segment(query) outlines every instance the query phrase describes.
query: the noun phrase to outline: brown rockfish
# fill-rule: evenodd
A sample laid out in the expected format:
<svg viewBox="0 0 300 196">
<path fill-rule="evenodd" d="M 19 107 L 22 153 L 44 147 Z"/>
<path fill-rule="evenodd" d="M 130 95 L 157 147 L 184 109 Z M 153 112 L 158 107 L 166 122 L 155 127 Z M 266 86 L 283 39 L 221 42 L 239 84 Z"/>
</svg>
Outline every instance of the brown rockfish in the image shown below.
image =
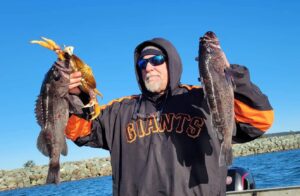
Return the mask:
<svg viewBox="0 0 300 196">
<path fill-rule="evenodd" d="M 236 128 L 235 126 L 234 109 L 234 87 L 232 78 L 230 75 L 230 65 L 225 55 L 220 46 L 219 40 L 213 32 L 209 31 L 204 36 L 200 38 L 199 51 L 199 55 L 198 59 L 200 75 L 201 82 L 204 88 L 205 97 L 206 97 L 212 118 L 212 124 L 215 131 L 216 135 L 219 140 L 221 144 L 219 159 L 219 166 L 227 166 L 231 165 L 232 161 L 232 135 Z"/>
<path fill-rule="evenodd" d="M 60 154 L 67 155 L 67 146 L 65 137 L 64 132 L 69 116 L 69 91 L 68 87 L 69 83 L 69 76 L 71 72 L 68 59 L 66 59 L 65 62 L 58 63 L 54 63 L 54 64 L 47 73 L 42 84 L 41 90 L 36 103 L 35 111 L 38 124 L 41 126 L 41 131 L 38 137 L 37 143 L 37 147 L 41 152 L 41 153 L 50 158 L 48 173 L 46 183 L 54 183 L 58 184 L 60 181 Z"/>
</svg>

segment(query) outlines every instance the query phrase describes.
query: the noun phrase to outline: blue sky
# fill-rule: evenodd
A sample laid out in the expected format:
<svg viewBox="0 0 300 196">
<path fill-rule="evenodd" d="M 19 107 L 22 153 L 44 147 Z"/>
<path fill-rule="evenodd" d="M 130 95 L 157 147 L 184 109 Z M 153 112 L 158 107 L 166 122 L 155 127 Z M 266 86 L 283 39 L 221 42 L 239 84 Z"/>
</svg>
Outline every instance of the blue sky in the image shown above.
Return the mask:
<svg viewBox="0 0 300 196">
<path fill-rule="evenodd" d="M 114 0 L 106 1 L 88 0 L 42 1 L 35 0 L 23 1 L 11 0 L 1 2 L 0 13 L 0 21 L 1 29 L 0 33 L 1 75 L 1 94 L 0 98 L 1 110 L 0 123 L 1 143 L 0 152 L 1 156 L 0 169 L 10 169 L 22 167 L 26 161 L 32 160 L 37 164 L 48 164 L 48 158 L 43 156 L 36 148 L 36 139 L 41 128 L 36 123 L 34 112 L 35 101 L 45 74 L 56 58 L 54 53 L 36 45 L 29 44 L 29 40 L 38 39 L 43 36 L 53 39 L 58 43 L 75 46 L 75 53 L 93 68 L 99 90 L 104 94 L 104 99 L 99 101 L 104 104 L 115 98 L 139 93 L 133 67 L 133 51 L 136 45 L 145 40 L 155 37 L 165 37 L 175 45 L 181 56 L 183 63 L 183 73 L 181 81 L 186 84 L 200 84 L 197 80 L 198 74 L 197 63 L 194 59 L 197 54 L 199 37 L 209 30 L 215 31 L 220 40 L 223 48 L 230 62 L 245 65 L 250 69 L 252 79 L 269 98 L 275 112 L 275 121 L 269 133 L 300 130 L 300 109 L 299 105 L 300 95 L 300 62 L 299 58 L 300 34 L 300 2 L 296 0 L 292 1 L 272 0 L 244 0 L 210 1 L 190 0 L 154 0 L 146 2 L 138 0 L 118 1 Z M 62 161 L 73 161 L 96 157 L 110 156 L 108 152 L 103 150 L 75 146 L 72 142 L 68 142 L 69 152 L 68 157 L 62 157 Z"/>
</svg>

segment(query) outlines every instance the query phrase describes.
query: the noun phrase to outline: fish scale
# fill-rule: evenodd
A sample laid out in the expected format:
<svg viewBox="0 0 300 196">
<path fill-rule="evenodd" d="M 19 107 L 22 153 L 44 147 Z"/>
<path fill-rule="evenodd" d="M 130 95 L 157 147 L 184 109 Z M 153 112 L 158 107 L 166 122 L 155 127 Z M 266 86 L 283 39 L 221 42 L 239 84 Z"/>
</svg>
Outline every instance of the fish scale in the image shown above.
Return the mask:
<svg viewBox="0 0 300 196">
<path fill-rule="evenodd" d="M 69 95 L 68 90 L 69 78 L 70 70 L 68 60 L 60 64 L 56 63 L 54 64 L 47 73 L 43 81 L 40 93 L 37 100 L 35 109 L 36 117 L 38 123 L 41 127 L 41 131 L 38 137 L 37 142 L 37 148 L 46 156 L 50 158 L 49 164 L 49 168 L 46 183 L 56 183 L 56 184 L 60 182 L 60 165 L 59 161 L 60 157 L 60 154 L 67 155 L 67 148 L 66 139 L 64 133 L 65 127 L 66 127 L 69 115 Z"/>
<path fill-rule="evenodd" d="M 233 90 L 234 86 L 230 76 L 230 70 L 229 72 L 230 66 L 225 55 L 220 46 L 219 41 L 215 34 L 211 31 L 204 34 L 204 36 L 200 38 L 198 59 L 200 76 L 201 81 L 210 111 L 212 118 L 212 123 L 214 132 L 216 136 L 219 140 L 221 145 L 219 157 L 219 165 L 220 167 L 225 165 L 228 166 L 232 164 L 232 147 L 231 143 L 232 139 L 232 135 L 236 128 L 235 126 L 234 113 L 234 95 Z"/>
</svg>

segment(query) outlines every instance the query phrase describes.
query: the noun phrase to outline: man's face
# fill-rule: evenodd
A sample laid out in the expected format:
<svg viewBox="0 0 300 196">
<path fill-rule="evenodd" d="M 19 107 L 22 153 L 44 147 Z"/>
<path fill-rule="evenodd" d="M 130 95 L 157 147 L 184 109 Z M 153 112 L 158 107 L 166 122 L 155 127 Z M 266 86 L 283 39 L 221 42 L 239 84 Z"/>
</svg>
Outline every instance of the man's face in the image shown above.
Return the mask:
<svg viewBox="0 0 300 196">
<path fill-rule="evenodd" d="M 166 62 L 163 63 L 159 65 L 153 66 L 149 61 L 145 69 L 142 69 L 142 75 L 145 86 L 147 89 L 149 91 L 153 93 L 163 93 L 166 88 L 167 88 L 168 80 L 168 73 L 167 66 Z M 155 55 L 147 55 L 142 58 L 144 59 L 148 59 L 154 56 Z"/>
</svg>

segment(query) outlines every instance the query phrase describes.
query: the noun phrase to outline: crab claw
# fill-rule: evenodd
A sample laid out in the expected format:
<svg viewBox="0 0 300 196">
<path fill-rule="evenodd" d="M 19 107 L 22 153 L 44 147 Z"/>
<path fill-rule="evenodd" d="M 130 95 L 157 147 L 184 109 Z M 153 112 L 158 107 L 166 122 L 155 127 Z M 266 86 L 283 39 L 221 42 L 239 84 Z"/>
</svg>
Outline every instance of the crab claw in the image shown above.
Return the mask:
<svg viewBox="0 0 300 196">
<path fill-rule="evenodd" d="M 95 99 L 91 99 L 93 100 L 89 100 L 91 101 L 87 104 L 83 106 L 83 108 L 87 108 L 95 106 L 97 104 L 98 104 L 96 100 Z"/>
<path fill-rule="evenodd" d="M 54 50 L 60 50 L 61 49 L 60 46 L 57 45 L 56 42 L 50 39 L 43 37 L 41 37 L 43 40 L 53 47 Z"/>
<path fill-rule="evenodd" d="M 38 44 L 48 49 L 53 50 L 54 50 L 53 46 L 49 45 L 47 42 L 43 41 L 36 40 L 32 40 L 30 43 L 34 44 Z"/>
<path fill-rule="evenodd" d="M 60 46 L 59 46 L 52 40 L 44 37 L 40 37 L 45 41 L 37 40 L 32 40 L 31 43 L 36 44 L 38 44 L 44 47 L 54 51 L 59 50 L 61 50 Z"/>
<path fill-rule="evenodd" d="M 34 44 L 38 44 L 44 47 L 53 51 L 55 51 L 58 56 L 59 59 L 64 60 L 64 53 L 61 49 L 59 45 L 58 45 L 52 40 L 44 37 L 40 37 L 45 41 L 37 40 L 32 40 L 31 43 Z"/>
<path fill-rule="evenodd" d="M 90 113 L 91 117 L 90 121 L 91 120 L 93 120 L 97 117 L 98 117 L 101 112 L 101 109 L 97 101 L 98 100 L 92 99 L 88 104 L 83 107 L 84 108 L 94 107 L 93 108 L 93 112 Z"/>
<path fill-rule="evenodd" d="M 101 108 L 98 103 L 95 103 L 94 108 L 94 112 L 91 113 L 91 119 L 89 120 L 93 120 L 99 116 L 101 112 Z"/>
<path fill-rule="evenodd" d="M 96 99 L 91 99 L 89 103 L 82 107 L 85 108 L 93 107 L 93 112 L 90 113 L 91 117 L 90 121 L 91 120 L 93 120 L 97 117 L 98 117 L 101 112 L 101 108 L 98 103 Z"/>
</svg>

